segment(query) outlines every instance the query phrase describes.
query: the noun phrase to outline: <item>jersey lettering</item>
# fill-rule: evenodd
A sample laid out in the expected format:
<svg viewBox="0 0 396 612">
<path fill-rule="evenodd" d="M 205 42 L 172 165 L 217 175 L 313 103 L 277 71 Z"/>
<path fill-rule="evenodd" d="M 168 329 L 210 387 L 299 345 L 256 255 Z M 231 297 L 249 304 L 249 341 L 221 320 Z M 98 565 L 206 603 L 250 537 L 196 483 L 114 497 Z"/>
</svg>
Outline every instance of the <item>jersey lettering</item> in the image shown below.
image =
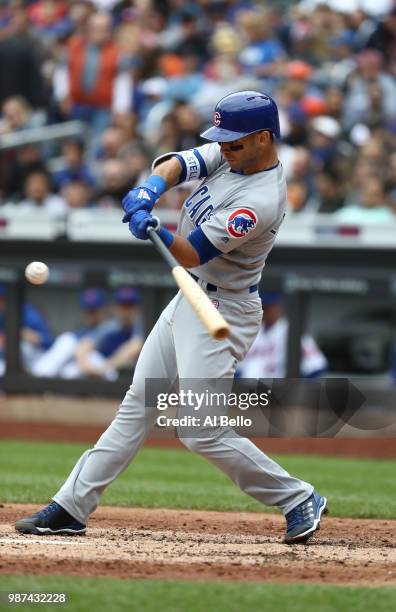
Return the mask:
<svg viewBox="0 0 396 612">
<path fill-rule="evenodd" d="M 191 180 L 199 178 L 199 170 L 200 170 L 195 154 L 189 151 L 184 155 L 184 159 L 186 163 L 187 167 L 187 180 Z"/>
<path fill-rule="evenodd" d="M 184 205 L 188 213 L 191 220 L 196 227 L 201 224 L 208 219 L 214 208 L 211 204 L 208 205 L 202 210 L 203 205 L 211 198 L 207 185 L 203 185 L 186 200 Z"/>
<path fill-rule="evenodd" d="M 197 218 L 196 217 L 195 223 L 197 227 L 199 226 L 207 220 L 209 219 L 214 208 L 213 205 L 210 204 L 201 212 Z"/>
</svg>

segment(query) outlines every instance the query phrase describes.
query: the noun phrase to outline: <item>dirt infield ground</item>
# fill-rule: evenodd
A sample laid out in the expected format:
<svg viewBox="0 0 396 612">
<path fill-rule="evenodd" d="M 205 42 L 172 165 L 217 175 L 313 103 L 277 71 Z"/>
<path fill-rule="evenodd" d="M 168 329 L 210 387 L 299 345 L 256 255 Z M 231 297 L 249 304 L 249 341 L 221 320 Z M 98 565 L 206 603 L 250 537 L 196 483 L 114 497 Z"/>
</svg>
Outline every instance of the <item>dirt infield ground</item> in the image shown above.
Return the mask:
<svg viewBox="0 0 396 612">
<path fill-rule="evenodd" d="M 192 511 L 185 510 L 117 508 L 102 507 L 93 515 L 87 535 L 79 537 L 21 535 L 13 530 L 14 519 L 37 510 L 37 506 L 11 505 L 0 506 L 0 574 L 56 574 L 82 576 L 134 578 L 186 579 L 275 582 L 309 582 L 335 584 L 378 585 L 396 585 L 396 571 L 395 524 L 391 521 L 356 520 L 324 517 L 322 528 L 308 546 L 287 546 L 282 543 L 284 520 L 280 515 Z"/>
</svg>

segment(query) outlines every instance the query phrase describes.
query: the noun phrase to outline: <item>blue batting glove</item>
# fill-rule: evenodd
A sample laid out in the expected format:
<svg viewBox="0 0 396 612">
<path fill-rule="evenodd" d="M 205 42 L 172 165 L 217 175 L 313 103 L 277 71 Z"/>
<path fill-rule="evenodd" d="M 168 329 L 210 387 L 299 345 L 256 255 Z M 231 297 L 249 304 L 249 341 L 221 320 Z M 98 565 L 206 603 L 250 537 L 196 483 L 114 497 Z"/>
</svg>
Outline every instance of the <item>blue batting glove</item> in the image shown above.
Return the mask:
<svg viewBox="0 0 396 612">
<path fill-rule="evenodd" d="M 125 214 L 122 220 L 123 223 L 129 222 L 133 215 L 139 210 L 144 210 L 151 212 L 155 204 L 167 187 L 166 181 L 161 177 L 157 175 L 152 175 L 140 186 L 129 191 L 122 202 Z"/>
<path fill-rule="evenodd" d="M 131 218 L 129 222 L 129 228 L 132 234 L 137 238 L 141 240 L 148 240 L 147 227 L 151 225 L 155 227 L 157 226 L 157 222 L 147 210 L 138 210 Z"/>
</svg>

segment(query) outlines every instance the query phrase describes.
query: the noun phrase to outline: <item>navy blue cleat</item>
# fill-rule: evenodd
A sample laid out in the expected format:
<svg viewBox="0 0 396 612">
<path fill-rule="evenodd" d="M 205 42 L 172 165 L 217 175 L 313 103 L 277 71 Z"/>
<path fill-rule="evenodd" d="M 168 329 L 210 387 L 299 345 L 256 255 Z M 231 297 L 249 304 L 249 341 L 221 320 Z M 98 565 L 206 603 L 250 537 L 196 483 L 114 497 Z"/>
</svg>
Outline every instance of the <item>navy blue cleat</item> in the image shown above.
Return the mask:
<svg viewBox="0 0 396 612">
<path fill-rule="evenodd" d="M 84 534 L 86 530 L 86 526 L 73 518 L 70 514 L 54 501 L 34 515 L 16 521 L 15 526 L 16 530 L 25 534 L 48 535 L 79 535 Z"/>
<path fill-rule="evenodd" d="M 314 491 L 308 499 L 301 503 L 290 511 L 285 516 L 287 522 L 286 531 L 284 542 L 288 544 L 301 543 L 306 543 L 316 530 L 320 530 L 320 522 L 322 514 L 327 512 L 327 500 L 318 493 Z"/>
</svg>

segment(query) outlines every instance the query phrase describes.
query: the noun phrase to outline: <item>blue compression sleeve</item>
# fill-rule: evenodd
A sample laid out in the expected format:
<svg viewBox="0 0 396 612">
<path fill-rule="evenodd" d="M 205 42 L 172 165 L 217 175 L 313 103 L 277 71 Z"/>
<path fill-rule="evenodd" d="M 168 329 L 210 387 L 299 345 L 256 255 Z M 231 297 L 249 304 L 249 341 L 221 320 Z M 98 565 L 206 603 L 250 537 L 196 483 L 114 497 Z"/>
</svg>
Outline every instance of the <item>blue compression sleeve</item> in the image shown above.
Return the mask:
<svg viewBox="0 0 396 612">
<path fill-rule="evenodd" d="M 174 241 L 174 236 L 170 231 L 163 227 L 159 227 L 161 228 L 157 232 L 160 237 L 166 246 L 169 248 L 171 247 Z"/>
<path fill-rule="evenodd" d="M 198 227 L 189 234 L 187 238 L 191 244 L 197 252 L 200 258 L 200 263 L 201 265 L 208 262 L 208 261 L 221 254 L 222 252 L 213 245 L 208 239 L 205 235 L 200 227 Z"/>
<path fill-rule="evenodd" d="M 151 175 L 141 186 L 142 188 L 146 188 L 152 191 L 160 197 L 167 189 L 167 184 L 165 180 L 161 176 L 157 175 Z"/>
</svg>

